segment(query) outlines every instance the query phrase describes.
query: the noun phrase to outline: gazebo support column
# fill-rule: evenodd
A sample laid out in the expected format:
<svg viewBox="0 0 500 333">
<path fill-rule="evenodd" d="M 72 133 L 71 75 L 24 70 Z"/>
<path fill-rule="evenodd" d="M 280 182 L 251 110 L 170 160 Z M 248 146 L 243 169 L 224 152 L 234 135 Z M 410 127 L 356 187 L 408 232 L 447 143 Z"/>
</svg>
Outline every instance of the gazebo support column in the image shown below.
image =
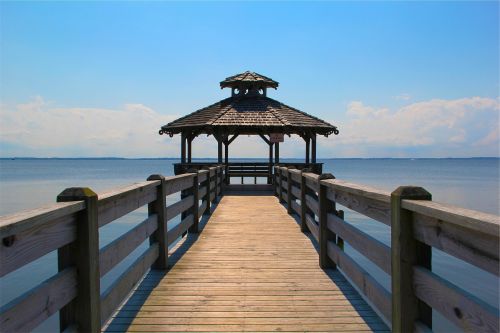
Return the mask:
<svg viewBox="0 0 500 333">
<path fill-rule="evenodd" d="M 312 163 L 316 163 L 316 134 L 313 134 L 311 137 L 311 161 Z"/>
<path fill-rule="evenodd" d="M 270 143 L 269 146 L 269 175 L 267 183 L 270 184 L 272 184 L 272 179 L 273 161 L 273 143 Z"/>
<path fill-rule="evenodd" d="M 229 145 L 229 141 L 228 143 L 227 137 L 226 140 L 224 142 L 225 154 L 224 152 L 225 164 L 225 173 L 226 177 L 225 178 L 226 184 L 230 184 L 230 178 L 228 174 L 228 157 L 229 149 L 228 151 Z"/>
<path fill-rule="evenodd" d="M 223 157 L 222 159 L 223 152 L 223 148 L 222 145 L 223 145 L 222 141 L 219 137 L 217 140 L 218 144 L 218 163 L 221 164 L 222 164 Z"/>
<path fill-rule="evenodd" d="M 194 138 L 194 136 L 189 136 L 187 139 L 187 163 L 192 163 L 192 142 Z"/>
<path fill-rule="evenodd" d="M 186 137 L 185 133 L 181 133 L 181 163 L 186 163 Z"/>
<path fill-rule="evenodd" d="M 305 139 L 306 146 L 305 159 L 305 163 L 308 164 L 310 163 L 310 139 L 311 138 L 307 137 Z"/>
<path fill-rule="evenodd" d="M 276 142 L 275 145 L 275 164 L 278 164 L 279 162 L 279 142 Z"/>
<path fill-rule="evenodd" d="M 260 137 L 268 144 L 269 148 L 269 164 L 268 173 L 267 184 L 271 184 L 272 182 L 272 172 L 273 168 L 272 164 L 273 160 L 272 152 L 273 144 L 269 139 L 262 134 L 259 134 Z"/>
</svg>

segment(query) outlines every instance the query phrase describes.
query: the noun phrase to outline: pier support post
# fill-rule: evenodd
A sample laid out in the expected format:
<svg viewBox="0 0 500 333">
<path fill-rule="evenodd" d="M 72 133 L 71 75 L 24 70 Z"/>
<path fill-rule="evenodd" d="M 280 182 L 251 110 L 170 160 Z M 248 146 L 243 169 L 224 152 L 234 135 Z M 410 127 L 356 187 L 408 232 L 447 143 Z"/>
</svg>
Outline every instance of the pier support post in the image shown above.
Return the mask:
<svg viewBox="0 0 500 333">
<path fill-rule="evenodd" d="M 416 319 L 422 322 L 432 329 L 432 309 L 424 303 L 418 300 L 413 291 L 413 266 L 418 265 L 431 270 L 431 263 L 432 251 L 431 247 L 416 240 L 413 235 L 412 213 L 402 208 L 402 199 L 421 200 L 431 200 L 431 194 L 421 187 L 405 186 L 401 186 L 391 193 L 391 235 L 392 291 L 392 328 L 393 332 L 413 332 Z"/>
<path fill-rule="evenodd" d="M 336 235 L 328 229 L 327 222 L 329 212 L 330 213 L 336 213 L 335 207 L 335 203 L 327 199 L 327 187 L 321 183 L 322 180 L 331 179 L 335 179 L 334 175 L 327 173 L 324 174 L 321 174 L 318 178 L 318 183 L 319 191 L 318 195 L 319 207 L 319 264 L 321 268 L 333 268 L 337 267 L 329 257 L 327 251 L 328 242 L 331 241 L 336 242 Z"/>
<path fill-rule="evenodd" d="M 159 251 L 159 256 L 152 266 L 153 269 L 166 270 L 168 267 L 168 256 L 167 223 L 166 218 L 167 214 L 166 203 L 166 183 L 164 175 L 155 174 L 148 177 L 147 180 L 150 181 L 158 180 L 161 182 L 157 189 L 157 195 L 156 200 L 148 204 L 148 214 L 149 216 L 157 214 L 157 220 L 158 226 L 155 232 L 150 237 L 150 244 L 158 243 Z"/>
<path fill-rule="evenodd" d="M 198 233 L 199 231 L 199 214 L 198 210 L 199 206 L 199 184 L 198 177 L 199 171 L 197 170 L 192 170 L 190 171 L 194 174 L 193 179 L 193 184 L 191 192 L 191 194 L 193 197 L 193 205 L 191 211 L 191 212 L 193 216 L 193 223 L 190 228 L 189 226 L 188 232 L 191 233 Z"/>
<path fill-rule="evenodd" d="M 76 266 L 77 272 L 77 297 L 60 311 L 60 330 L 64 331 L 67 327 L 73 323 L 77 325 L 79 331 L 86 332 L 99 332 L 101 328 L 100 287 L 99 250 L 99 242 L 97 206 L 98 199 L 97 194 L 88 188 L 67 188 L 57 196 L 57 202 L 80 201 L 85 201 L 85 209 L 78 214 L 76 226 L 76 240 L 72 243 L 58 249 L 58 269 L 61 271 L 70 266 Z"/>
</svg>

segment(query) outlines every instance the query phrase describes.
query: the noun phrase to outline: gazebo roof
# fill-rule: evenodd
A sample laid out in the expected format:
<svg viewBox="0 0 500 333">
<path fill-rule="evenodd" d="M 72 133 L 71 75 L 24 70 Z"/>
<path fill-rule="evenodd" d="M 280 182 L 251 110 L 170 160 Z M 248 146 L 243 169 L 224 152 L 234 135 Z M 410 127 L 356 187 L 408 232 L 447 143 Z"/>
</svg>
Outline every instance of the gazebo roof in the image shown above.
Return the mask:
<svg viewBox="0 0 500 333">
<path fill-rule="evenodd" d="M 333 133 L 338 134 L 338 128 L 320 119 L 270 98 L 266 97 L 265 88 L 259 84 L 244 92 L 237 94 L 178 119 L 161 127 L 160 134 L 167 134 L 172 135 L 183 132 L 190 132 L 197 135 L 202 133 L 213 134 L 262 134 L 277 133 L 307 135 L 316 134 L 327 136 Z M 278 82 L 258 74 L 250 72 L 246 72 L 228 78 L 221 82 L 221 86 L 234 87 L 232 83 L 242 81 L 264 83 L 268 87 L 272 87 L 271 82 L 277 87 Z M 260 93 L 256 89 L 262 89 Z"/>
<path fill-rule="evenodd" d="M 246 71 L 246 72 L 232 76 L 228 77 L 224 80 L 220 82 L 221 89 L 228 87 L 236 87 L 241 84 L 255 84 L 261 87 L 270 87 L 276 89 L 280 83 L 260 74 L 254 72 Z"/>
</svg>

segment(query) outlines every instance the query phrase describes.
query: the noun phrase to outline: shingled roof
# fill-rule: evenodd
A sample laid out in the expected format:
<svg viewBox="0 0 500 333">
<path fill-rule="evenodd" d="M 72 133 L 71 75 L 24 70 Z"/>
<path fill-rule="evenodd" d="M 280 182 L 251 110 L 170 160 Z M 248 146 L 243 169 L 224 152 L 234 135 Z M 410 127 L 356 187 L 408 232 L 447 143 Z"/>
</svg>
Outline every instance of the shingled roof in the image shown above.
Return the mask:
<svg viewBox="0 0 500 333">
<path fill-rule="evenodd" d="M 276 89 L 280 83 L 260 74 L 254 72 L 246 71 L 246 72 L 232 76 L 228 77 L 224 80 L 220 82 L 221 89 L 228 87 L 236 87 L 241 84 L 257 84 L 262 87 L 270 87 Z"/>
<path fill-rule="evenodd" d="M 171 135 L 183 132 L 189 132 L 197 134 L 205 133 L 210 134 L 216 133 L 233 134 L 266 134 L 273 133 L 296 134 L 302 135 L 307 134 L 318 134 L 326 136 L 339 133 L 337 127 L 299 110 L 267 97 L 264 89 L 260 92 L 250 89 L 246 92 L 237 94 L 201 109 L 161 127 L 160 134 L 165 133 Z M 234 87 L 231 82 L 246 80 L 246 82 L 252 81 L 262 83 L 263 81 L 271 87 L 270 82 L 274 82 L 277 88 L 278 82 L 258 74 L 250 72 L 246 72 L 228 78 L 221 82 L 221 88 L 225 83 L 229 87 Z M 262 89 L 261 83 L 255 88 Z"/>
</svg>

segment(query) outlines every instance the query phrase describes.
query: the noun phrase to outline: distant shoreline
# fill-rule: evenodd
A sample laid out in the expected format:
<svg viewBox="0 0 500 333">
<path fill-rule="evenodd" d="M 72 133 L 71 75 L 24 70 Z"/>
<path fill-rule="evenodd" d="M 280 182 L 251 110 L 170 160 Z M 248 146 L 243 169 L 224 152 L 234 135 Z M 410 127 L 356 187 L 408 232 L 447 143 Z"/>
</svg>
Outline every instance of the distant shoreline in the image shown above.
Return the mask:
<svg viewBox="0 0 500 333">
<path fill-rule="evenodd" d="M 0 160 L 180 160 L 180 158 L 170 157 L 161 157 L 156 158 L 152 157 L 137 158 L 115 157 L 0 157 Z M 458 160 L 475 159 L 500 159 L 500 157 L 368 157 L 364 158 L 348 157 L 343 158 L 337 157 L 324 158 L 318 157 L 318 160 L 430 160 L 428 159 L 437 160 L 447 160 L 454 159 Z M 268 161 L 268 158 L 231 157 L 231 160 L 257 160 Z M 193 162 L 200 161 L 216 161 L 216 158 L 193 158 Z M 293 161 L 303 161 L 303 158 L 282 158 L 282 160 Z"/>
</svg>

